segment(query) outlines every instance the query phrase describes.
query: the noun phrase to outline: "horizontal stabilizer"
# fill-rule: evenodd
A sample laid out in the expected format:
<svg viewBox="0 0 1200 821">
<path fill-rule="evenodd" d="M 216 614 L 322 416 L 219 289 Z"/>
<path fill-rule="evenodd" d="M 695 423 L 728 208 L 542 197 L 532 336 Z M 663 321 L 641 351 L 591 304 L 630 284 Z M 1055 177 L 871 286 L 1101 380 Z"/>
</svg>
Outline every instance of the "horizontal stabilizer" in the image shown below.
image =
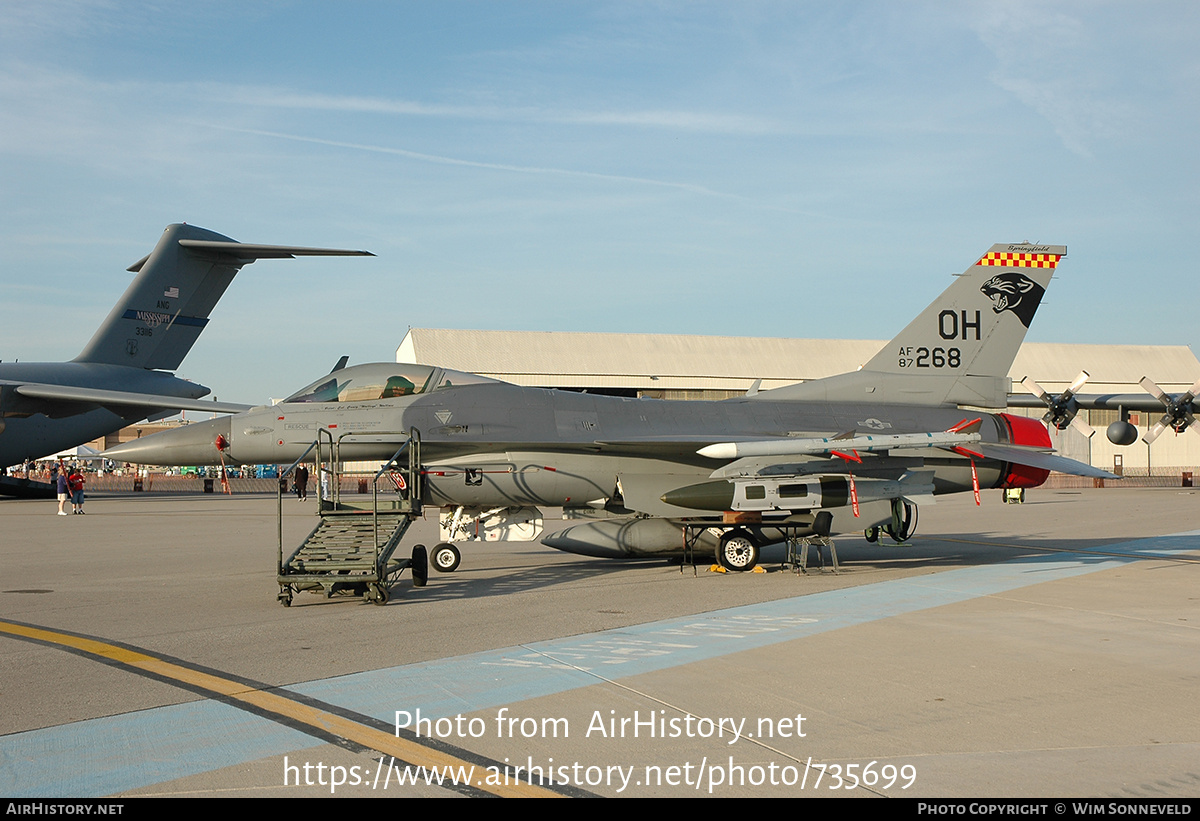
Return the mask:
<svg viewBox="0 0 1200 821">
<path fill-rule="evenodd" d="M 220 241 L 179 239 L 176 243 L 182 247 L 228 255 L 244 263 L 260 259 L 287 259 L 299 256 L 376 256 L 369 251 L 288 246 L 282 246 Z M 138 273 L 152 255 L 148 254 L 126 268 L 129 272 Z"/>
<path fill-rule="evenodd" d="M 1018 446 L 989 443 L 979 443 L 976 447 L 989 458 L 1015 463 L 1039 469 L 1093 478 L 1120 479 L 1116 475 L 1084 463 L 1041 450 Z"/>
<path fill-rule="evenodd" d="M 360 250 L 354 250 L 241 243 L 242 242 L 189 239 L 181 239 L 177 242 L 183 247 L 228 254 L 243 259 L 293 258 L 297 256 L 375 256 L 371 252 Z"/>
</svg>

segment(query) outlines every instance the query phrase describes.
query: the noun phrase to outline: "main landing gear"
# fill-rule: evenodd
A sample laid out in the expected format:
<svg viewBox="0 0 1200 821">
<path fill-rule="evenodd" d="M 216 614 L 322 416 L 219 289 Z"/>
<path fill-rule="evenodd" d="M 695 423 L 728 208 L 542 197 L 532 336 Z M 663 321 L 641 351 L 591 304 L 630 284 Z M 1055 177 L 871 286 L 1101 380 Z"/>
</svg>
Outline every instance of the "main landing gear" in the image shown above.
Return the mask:
<svg viewBox="0 0 1200 821">
<path fill-rule="evenodd" d="M 917 506 L 902 499 L 893 499 L 892 504 L 892 517 L 891 522 L 885 525 L 868 528 L 864 531 L 864 536 L 869 543 L 878 543 L 881 534 L 887 534 L 896 544 L 902 544 L 906 542 L 916 533 L 918 517 Z"/>
<path fill-rule="evenodd" d="M 735 529 L 726 532 L 721 536 L 716 553 L 716 557 L 719 564 L 728 570 L 738 572 L 750 571 L 757 565 L 759 556 L 759 548 L 753 538 L 746 530 Z"/>
</svg>

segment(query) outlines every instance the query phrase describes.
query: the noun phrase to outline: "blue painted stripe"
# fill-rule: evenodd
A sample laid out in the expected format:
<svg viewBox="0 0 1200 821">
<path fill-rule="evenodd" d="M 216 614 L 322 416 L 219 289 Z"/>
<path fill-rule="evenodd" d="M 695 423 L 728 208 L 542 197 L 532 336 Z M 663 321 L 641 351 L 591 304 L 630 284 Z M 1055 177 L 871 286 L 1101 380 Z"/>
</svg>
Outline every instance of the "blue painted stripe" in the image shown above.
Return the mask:
<svg viewBox="0 0 1200 821">
<path fill-rule="evenodd" d="M 603 679 L 620 679 L 1045 582 L 1075 577 L 1145 559 L 1165 558 L 1200 549 L 1200 530 L 1187 533 L 1090 548 L 1070 554 L 1050 554 L 843 589 L 527 645 L 311 682 L 288 689 L 391 723 L 395 709 L 421 710 L 423 716 L 435 717 L 470 712 L 593 685 Z M 218 702 L 200 701 L 20 733 L 0 738 L 0 794 L 25 797 L 102 796 L 306 748 L 318 743 L 310 736 Z"/>
<path fill-rule="evenodd" d="M 315 745 L 313 737 L 219 702 L 206 700 L 80 722 L 0 738 L 0 794 L 17 797 L 100 797 Z"/>
<path fill-rule="evenodd" d="M 122 318 L 145 322 L 147 317 L 153 317 L 157 319 L 152 326 L 157 327 L 171 325 L 205 327 L 209 320 L 205 317 L 195 317 L 179 315 L 175 316 L 159 311 L 146 311 L 127 309 L 124 313 Z"/>
</svg>

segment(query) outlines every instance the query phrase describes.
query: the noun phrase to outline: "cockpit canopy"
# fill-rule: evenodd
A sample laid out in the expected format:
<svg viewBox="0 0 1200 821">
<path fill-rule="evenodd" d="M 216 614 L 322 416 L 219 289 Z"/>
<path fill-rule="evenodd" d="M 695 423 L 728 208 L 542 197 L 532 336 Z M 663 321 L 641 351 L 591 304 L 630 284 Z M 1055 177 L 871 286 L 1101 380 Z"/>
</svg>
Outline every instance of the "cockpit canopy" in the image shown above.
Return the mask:
<svg viewBox="0 0 1200 821">
<path fill-rule="evenodd" d="M 471 384 L 499 383 L 497 380 L 468 373 L 432 366 L 397 363 L 371 363 L 353 366 L 332 372 L 285 399 L 286 403 L 348 402 L 374 400 L 409 396 Z"/>
</svg>

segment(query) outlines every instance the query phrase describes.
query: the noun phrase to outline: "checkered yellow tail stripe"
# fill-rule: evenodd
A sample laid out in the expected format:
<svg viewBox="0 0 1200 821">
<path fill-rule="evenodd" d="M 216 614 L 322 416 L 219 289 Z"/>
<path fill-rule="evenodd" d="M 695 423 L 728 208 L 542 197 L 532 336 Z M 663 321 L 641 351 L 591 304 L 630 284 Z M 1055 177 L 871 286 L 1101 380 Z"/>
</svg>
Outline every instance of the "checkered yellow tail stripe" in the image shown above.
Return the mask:
<svg viewBox="0 0 1200 821">
<path fill-rule="evenodd" d="M 1061 255 L 1044 253 L 994 252 L 988 252 L 976 264 L 986 266 L 1040 268 L 1055 268 Z"/>
</svg>

